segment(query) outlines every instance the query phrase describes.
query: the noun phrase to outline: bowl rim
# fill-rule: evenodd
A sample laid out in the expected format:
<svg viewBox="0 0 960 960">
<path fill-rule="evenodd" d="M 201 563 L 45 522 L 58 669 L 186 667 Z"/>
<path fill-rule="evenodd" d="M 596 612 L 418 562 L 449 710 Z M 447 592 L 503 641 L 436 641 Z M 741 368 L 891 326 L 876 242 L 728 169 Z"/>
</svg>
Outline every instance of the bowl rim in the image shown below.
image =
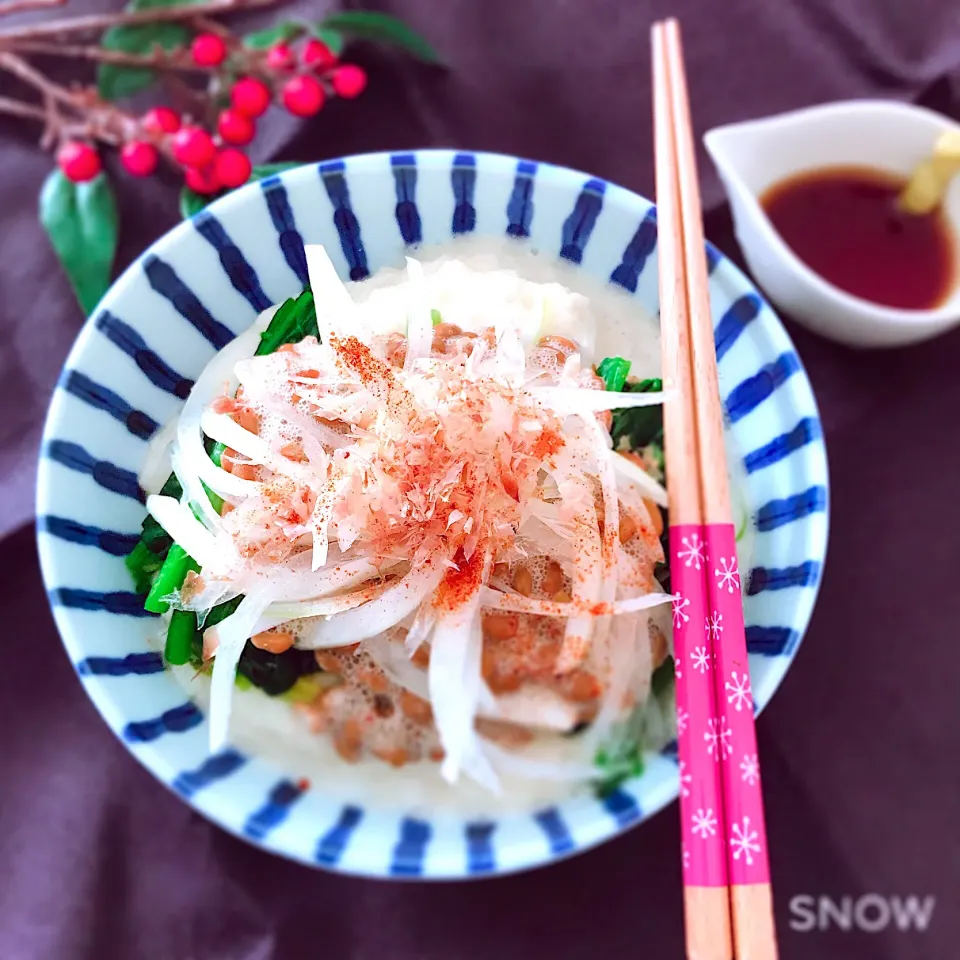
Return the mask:
<svg viewBox="0 0 960 960">
<path fill-rule="evenodd" d="M 252 839 L 239 828 L 243 818 L 232 816 L 222 799 L 209 806 L 177 792 L 172 781 L 183 768 L 173 769 L 155 749 L 132 749 L 120 734 L 129 717 L 121 714 L 108 688 L 96 676 L 84 678 L 81 684 L 105 721 L 126 749 L 168 789 L 211 822 L 249 844 L 316 869 L 374 879 L 436 881 L 488 879 L 539 868 L 582 853 L 615 838 L 655 815 L 675 800 L 679 792 L 675 778 L 669 787 L 659 791 L 656 801 L 644 800 L 640 817 L 629 823 L 619 823 L 610 816 L 590 838 L 579 837 L 568 851 L 530 849 L 531 841 L 525 837 L 519 847 L 526 854 L 505 865 L 498 864 L 490 873 L 474 873 L 463 869 L 432 872 L 404 879 L 367 862 L 323 864 L 271 839 Z M 300 165 L 275 175 L 279 180 L 289 182 L 308 177 L 323 165 L 344 163 L 350 172 L 362 172 L 367 165 L 380 165 L 399 153 L 413 153 L 419 166 L 434 163 L 449 169 L 452 158 L 459 154 L 506 164 L 536 163 L 536 175 L 569 183 L 571 177 L 581 184 L 598 178 L 581 170 L 543 161 L 528 161 L 512 155 L 456 148 L 413 148 L 351 155 Z M 802 522 L 809 553 L 819 564 L 816 580 L 807 586 L 803 602 L 790 625 L 799 635 L 789 652 L 780 657 L 766 688 L 762 707 L 758 702 L 758 715 L 771 700 L 802 645 L 823 580 L 830 526 L 830 486 L 825 442 L 821 431 L 811 445 L 824 460 L 823 483 L 826 495 L 821 536 L 812 538 L 808 519 Z M 819 425 L 820 413 L 809 379 L 785 326 L 763 295 L 733 262 L 707 240 L 706 253 L 715 265 L 711 275 L 740 295 L 752 294 L 770 313 L 780 350 L 789 349 L 797 357 L 805 400 Z M 119 276 L 79 330 L 63 367 L 67 371 L 83 351 L 94 330 L 93 320 L 109 300 L 122 295 L 138 274 L 143 258 L 177 244 L 180 238 L 191 234 L 191 222 L 183 220 L 140 253 Z M 75 668 L 85 653 L 82 632 L 58 617 L 54 607 L 54 616 L 64 649 Z M 260 188 L 260 183 L 250 183 L 213 202 L 208 209 L 214 214 L 243 206 Z M 38 522 L 36 529 L 41 570 L 45 585 L 50 591 L 53 562 Z M 46 514 L 45 504 L 48 469 L 42 451 L 37 480 L 36 512 L 38 521 Z M 656 210 L 652 200 L 613 181 L 601 180 L 630 203 L 649 210 Z M 45 450 L 57 424 L 60 389 L 53 394 L 44 425 L 41 450 Z"/>
</svg>

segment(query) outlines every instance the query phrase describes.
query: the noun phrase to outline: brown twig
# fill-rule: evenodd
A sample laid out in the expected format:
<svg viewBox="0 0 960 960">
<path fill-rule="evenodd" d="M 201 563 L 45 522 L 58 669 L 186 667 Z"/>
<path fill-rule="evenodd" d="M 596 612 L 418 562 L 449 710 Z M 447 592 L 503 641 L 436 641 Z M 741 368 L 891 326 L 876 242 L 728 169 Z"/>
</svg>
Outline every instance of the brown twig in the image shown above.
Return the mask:
<svg viewBox="0 0 960 960">
<path fill-rule="evenodd" d="M 0 97 L 0 114 L 42 120 L 46 120 L 46 113 L 41 107 L 10 98 L 4 97 Z"/>
<path fill-rule="evenodd" d="M 233 35 L 230 29 L 211 18 L 202 16 L 198 16 L 191 21 L 191 25 L 194 26 L 197 32 L 210 33 L 220 36 L 225 39 L 232 38 Z"/>
<path fill-rule="evenodd" d="M 0 68 L 16 76 L 24 82 L 38 90 L 45 98 L 70 104 L 74 104 L 74 98 L 67 89 L 51 81 L 45 76 L 20 57 L 13 53 L 5 50 L 0 50 Z"/>
<path fill-rule="evenodd" d="M 6 46 L 8 41 L 28 40 L 101 30 L 116 26 L 128 26 L 169 21 L 194 20 L 198 17 L 211 14 L 222 15 L 276 5 L 281 0 L 207 0 L 207 2 L 178 7 L 166 7 L 140 11 L 109 14 L 94 14 L 51 21 L 0 31 L 0 45 Z"/>
<path fill-rule="evenodd" d="M 195 63 L 187 50 L 166 51 L 158 45 L 151 54 L 134 54 L 93 45 L 69 45 L 40 41 L 15 41 L 3 41 L 3 49 L 19 54 L 30 54 L 81 59 L 85 59 L 124 66 L 143 67 L 158 69 L 209 72 L 211 68 L 199 66 Z"/>
<path fill-rule="evenodd" d="M 0 16 L 8 15 L 33 9 L 62 6 L 67 0 L 9 0 L 0 4 Z"/>
<path fill-rule="evenodd" d="M 40 146 L 49 150 L 58 140 L 73 139 L 92 139 L 116 146 L 128 141 L 141 132 L 140 119 L 101 99 L 94 88 L 68 89 L 50 80 L 17 55 L 9 51 L 0 50 L 0 69 L 12 74 L 38 91 L 42 98 L 42 106 L 21 104 L 16 101 L 3 101 L 7 112 L 45 121 Z M 162 153 L 168 153 L 166 143 L 157 143 Z M 65 108 L 69 115 L 62 113 Z"/>
</svg>

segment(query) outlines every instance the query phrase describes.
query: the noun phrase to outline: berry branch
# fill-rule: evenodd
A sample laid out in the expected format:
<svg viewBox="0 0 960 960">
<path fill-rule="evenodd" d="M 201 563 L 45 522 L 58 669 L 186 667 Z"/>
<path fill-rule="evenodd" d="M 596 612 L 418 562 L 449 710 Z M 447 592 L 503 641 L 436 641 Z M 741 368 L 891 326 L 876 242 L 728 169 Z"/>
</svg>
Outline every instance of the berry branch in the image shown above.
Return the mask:
<svg viewBox="0 0 960 960">
<path fill-rule="evenodd" d="M 0 3 L 0 17 L 20 12 L 41 8 L 61 6 L 65 4 L 66 0 L 8 0 L 10 2 Z"/>
<path fill-rule="evenodd" d="M 259 120 L 271 106 L 279 106 L 299 118 L 313 118 L 330 100 L 358 98 L 368 84 L 364 69 L 341 59 L 346 44 L 356 38 L 396 45 L 426 61 L 440 62 L 429 43 L 397 19 L 381 13 L 350 11 L 330 15 L 318 24 L 290 20 L 241 36 L 213 17 L 276 5 L 282 0 L 173 0 L 145 9 L 145 0 L 132 0 L 124 12 L 62 18 L 0 31 L 0 71 L 18 79 L 34 98 L 0 97 L 0 114 L 42 123 L 41 148 L 56 151 L 57 170 L 49 176 L 41 194 L 40 217 L 84 309 L 90 311 L 107 286 L 117 241 L 118 220 L 112 187 L 103 167 L 102 148 L 116 149 L 121 169 L 133 177 L 151 177 L 162 164 L 183 175 L 181 210 L 188 216 L 219 194 L 268 173 L 254 169 L 244 149 L 254 140 Z M 153 85 L 160 73 L 193 104 L 188 114 L 161 103 L 139 115 L 114 102 Z M 59 84 L 28 59 L 33 56 L 86 60 L 97 64 L 97 85 Z M 10 0 L 0 3 L 0 14 L 59 5 L 66 0 Z M 98 246 L 90 242 L 90 231 L 102 231 Z"/>
<path fill-rule="evenodd" d="M 0 45 L 5 45 L 9 41 L 42 38 L 54 38 L 71 34 L 101 31 L 114 26 L 130 26 L 190 20 L 209 15 L 223 15 L 277 5 L 282 0 L 206 0 L 206 2 L 180 6 L 159 7 L 146 10 L 106 14 L 94 14 L 27 25 L 17 28 L 0 31 Z M 0 5 L 0 15 L 16 12 L 40 6 L 61 6 L 67 0 L 15 0 L 5 9 Z"/>
</svg>

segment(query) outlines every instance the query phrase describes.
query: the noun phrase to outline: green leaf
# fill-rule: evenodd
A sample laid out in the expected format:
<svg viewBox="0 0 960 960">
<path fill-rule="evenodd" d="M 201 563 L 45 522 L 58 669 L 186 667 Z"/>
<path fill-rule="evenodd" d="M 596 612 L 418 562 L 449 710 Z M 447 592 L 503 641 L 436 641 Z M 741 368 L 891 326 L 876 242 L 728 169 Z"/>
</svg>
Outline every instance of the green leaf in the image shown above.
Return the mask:
<svg viewBox="0 0 960 960">
<path fill-rule="evenodd" d="M 666 695 L 671 695 L 675 685 L 675 670 L 673 656 L 667 656 L 663 663 L 653 671 L 651 682 L 651 691 L 654 696 L 661 698 Z"/>
<path fill-rule="evenodd" d="M 118 210 L 112 187 L 104 174 L 87 183 L 75 184 L 58 169 L 48 176 L 39 196 L 39 217 L 84 312 L 90 314 L 108 288 L 118 239 Z"/>
<path fill-rule="evenodd" d="M 104 49 L 136 54 L 150 54 L 157 45 L 168 51 L 187 46 L 193 36 L 193 31 L 183 23 L 159 22 L 151 24 L 112 27 L 101 36 L 100 44 Z M 150 68 L 132 67 L 106 63 L 99 63 L 97 71 L 97 82 L 99 93 L 104 99 L 113 100 L 132 95 L 151 86 L 156 78 L 156 72 Z M 124 9 L 128 12 L 191 5 L 193 0 L 131 0 Z"/>
<path fill-rule="evenodd" d="M 663 432 L 662 406 L 617 409 L 613 411 L 611 433 L 615 449 L 623 449 L 624 445 L 629 449 L 636 451 L 654 442 L 662 446 Z M 626 392 L 658 392 L 662 390 L 662 381 L 658 379 L 649 379 L 636 382 L 627 381 L 622 389 Z"/>
<path fill-rule="evenodd" d="M 441 312 L 435 308 L 431 308 L 431 314 L 432 326 L 436 327 L 443 322 Z"/>
<path fill-rule="evenodd" d="M 607 357 L 597 367 L 597 374 L 604 379 L 607 391 L 618 392 L 622 391 L 631 367 L 631 362 L 620 357 Z"/>
<path fill-rule="evenodd" d="M 266 178 L 304 165 L 302 161 L 290 161 L 288 162 L 279 162 L 253 166 L 251 175 L 248 182 L 258 181 Z"/>
<path fill-rule="evenodd" d="M 255 353 L 258 357 L 273 353 L 283 344 L 299 342 L 309 335 L 319 337 L 319 333 L 315 302 L 311 288 L 307 287 L 297 298 L 288 298 L 278 309 L 261 335 L 261 339 Z"/>
<path fill-rule="evenodd" d="M 210 203 L 216 198 L 216 195 L 202 195 L 194 191 L 187 187 L 183 187 L 180 192 L 179 201 L 179 205 L 180 213 L 183 219 L 188 219 L 205 208 Z"/>
<path fill-rule="evenodd" d="M 246 35 L 243 39 L 243 45 L 252 49 L 269 49 L 277 44 L 291 40 L 302 34 L 307 27 L 303 24 L 292 21 L 284 21 L 273 26 Z"/>
<path fill-rule="evenodd" d="M 324 40 L 334 53 L 340 53 L 329 41 L 330 34 L 339 34 L 346 41 L 355 39 L 368 40 L 398 47 L 429 63 L 442 64 L 440 56 L 428 41 L 398 18 L 384 13 L 372 11 L 345 11 L 330 15 L 318 24 L 314 31 L 319 38 Z"/>
</svg>

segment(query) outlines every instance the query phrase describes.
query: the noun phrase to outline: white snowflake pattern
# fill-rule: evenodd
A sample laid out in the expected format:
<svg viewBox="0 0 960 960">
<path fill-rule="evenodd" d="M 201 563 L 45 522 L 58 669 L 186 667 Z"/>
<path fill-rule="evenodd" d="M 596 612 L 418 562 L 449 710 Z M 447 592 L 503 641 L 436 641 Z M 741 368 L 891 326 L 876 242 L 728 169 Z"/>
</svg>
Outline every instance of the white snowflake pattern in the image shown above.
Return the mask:
<svg viewBox="0 0 960 960">
<path fill-rule="evenodd" d="M 741 586 L 739 570 L 737 557 L 735 555 L 728 558 L 724 557 L 720 557 L 718 561 L 720 568 L 715 568 L 714 572 L 718 582 L 718 588 L 721 590 L 726 589 L 730 595 L 740 590 Z"/>
<path fill-rule="evenodd" d="M 685 761 L 679 761 L 679 779 L 681 796 L 685 798 L 690 795 L 690 790 L 688 786 L 692 781 L 692 774 L 685 771 L 686 765 Z"/>
<path fill-rule="evenodd" d="M 689 718 L 689 714 L 681 708 L 678 708 L 676 716 L 678 736 L 684 734 L 686 731 Z"/>
<path fill-rule="evenodd" d="M 715 642 L 719 642 L 722 633 L 724 629 L 722 623 L 723 617 L 721 613 L 716 611 L 709 617 L 705 618 L 705 630 L 708 636 Z"/>
<path fill-rule="evenodd" d="M 678 551 L 678 559 L 685 560 L 685 566 L 689 569 L 692 565 L 697 571 L 701 570 L 701 566 L 705 561 L 704 550 L 706 545 L 700 539 L 698 534 L 693 533 L 689 538 L 685 536 L 681 538 L 681 544 L 685 549 Z"/>
<path fill-rule="evenodd" d="M 733 748 L 730 741 L 732 737 L 732 730 L 727 727 L 726 718 L 708 718 L 709 730 L 704 733 L 704 739 L 707 744 L 707 753 L 717 761 L 724 759 L 732 754 Z"/>
<path fill-rule="evenodd" d="M 692 662 L 693 668 L 699 671 L 701 675 L 710 669 L 710 652 L 706 646 L 695 646 L 693 651 L 690 656 Z"/>
<path fill-rule="evenodd" d="M 674 667 L 675 679 L 680 680 L 683 678 L 683 671 L 682 658 L 675 651 L 674 658 Z"/>
<path fill-rule="evenodd" d="M 751 787 L 756 785 L 759 780 L 759 767 L 757 754 L 745 754 L 743 759 L 740 764 L 740 768 L 742 775 L 742 781 L 746 783 Z"/>
<path fill-rule="evenodd" d="M 710 836 L 714 836 L 716 833 L 717 819 L 714 815 L 712 808 L 705 809 L 700 808 L 692 816 L 692 832 L 696 835 L 705 840 Z"/>
<path fill-rule="evenodd" d="M 684 870 L 689 870 L 691 861 L 691 856 L 690 852 L 685 843 L 682 846 L 682 862 Z"/>
<path fill-rule="evenodd" d="M 747 865 L 752 866 L 754 862 L 752 854 L 761 852 L 761 848 L 758 842 L 759 835 L 757 831 L 750 829 L 750 819 L 747 815 L 742 820 L 742 826 L 738 824 L 733 824 L 730 845 L 734 860 L 739 860 L 742 854 Z"/>
<path fill-rule="evenodd" d="M 677 593 L 672 601 L 674 629 L 678 629 L 684 624 L 690 620 L 689 615 L 684 612 L 684 608 L 690 606 L 690 600 Z"/>
<path fill-rule="evenodd" d="M 731 675 L 732 681 L 725 682 L 725 689 L 728 695 L 727 700 L 738 713 L 746 706 L 748 713 L 752 706 L 752 691 L 750 678 L 748 672 L 741 675 L 732 670 Z"/>
</svg>

